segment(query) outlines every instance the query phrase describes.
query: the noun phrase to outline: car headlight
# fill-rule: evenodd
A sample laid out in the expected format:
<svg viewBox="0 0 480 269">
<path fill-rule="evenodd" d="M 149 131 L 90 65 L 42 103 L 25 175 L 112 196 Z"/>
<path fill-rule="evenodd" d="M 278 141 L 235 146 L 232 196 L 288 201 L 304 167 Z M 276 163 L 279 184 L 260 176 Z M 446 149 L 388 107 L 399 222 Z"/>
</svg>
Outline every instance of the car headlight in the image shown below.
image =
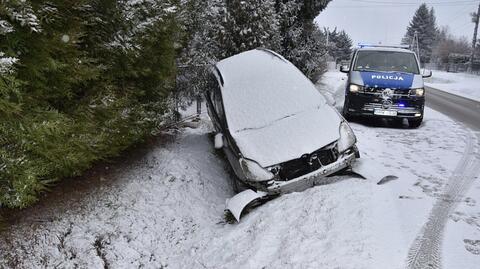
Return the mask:
<svg viewBox="0 0 480 269">
<path fill-rule="evenodd" d="M 412 95 L 420 97 L 424 96 L 425 92 L 424 88 L 416 88 L 418 89 L 414 89 L 410 90 L 410 95 Z"/>
<path fill-rule="evenodd" d="M 350 84 L 349 88 L 349 92 L 353 93 L 357 93 L 363 91 L 363 86 L 361 86 L 354 84 Z"/>
<path fill-rule="evenodd" d="M 342 153 L 354 146 L 356 142 L 356 137 L 353 131 L 347 122 L 342 122 L 339 129 L 340 135 L 340 137 L 337 144 L 338 150 L 341 154 Z"/>
<path fill-rule="evenodd" d="M 272 173 L 262 167 L 257 163 L 251 160 L 240 158 L 239 162 L 242 170 L 247 179 L 253 181 L 266 181 L 270 180 L 275 177 Z"/>
</svg>

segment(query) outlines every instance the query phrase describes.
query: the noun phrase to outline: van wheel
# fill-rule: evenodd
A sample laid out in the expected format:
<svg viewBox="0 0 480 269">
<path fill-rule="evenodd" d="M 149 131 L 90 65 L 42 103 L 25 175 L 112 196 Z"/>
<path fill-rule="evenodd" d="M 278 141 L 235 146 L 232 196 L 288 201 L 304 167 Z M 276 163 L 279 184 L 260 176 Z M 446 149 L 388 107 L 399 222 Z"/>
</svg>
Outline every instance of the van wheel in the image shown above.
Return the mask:
<svg viewBox="0 0 480 269">
<path fill-rule="evenodd" d="M 348 107 L 347 102 L 345 102 L 343 108 L 342 114 L 345 119 L 350 122 L 350 121 L 354 120 L 353 119 L 352 115 L 348 113 Z"/>
<path fill-rule="evenodd" d="M 408 121 L 409 125 L 409 127 L 414 128 L 418 128 L 421 124 L 423 120 L 423 117 L 419 119 L 414 119 L 413 121 L 413 119 Z"/>
<path fill-rule="evenodd" d="M 360 119 L 359 116 L 355 116 L 347 112 L 345 112 L 344 111 L 343 116 L 348 122 L 354 122 Z"/>
</svg>

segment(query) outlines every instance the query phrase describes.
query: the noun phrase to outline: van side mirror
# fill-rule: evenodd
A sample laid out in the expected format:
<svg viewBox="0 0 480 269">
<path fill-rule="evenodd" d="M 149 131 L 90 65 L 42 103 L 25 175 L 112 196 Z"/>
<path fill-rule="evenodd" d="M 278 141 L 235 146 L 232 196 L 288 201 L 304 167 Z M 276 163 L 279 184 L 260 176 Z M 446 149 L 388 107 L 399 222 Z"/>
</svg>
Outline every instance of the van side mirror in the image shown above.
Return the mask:
<svg viewBox="0 0 480 269">
<path fill-rule="evenodd" d="M 423 78 L 427 78 L 432 77 L 432 73 L 433 74 L 431 70 L 424 70 L 423 74 L 422 75 Z"/>
<path fill-rule="evenodd" d="M 219 149 L 223 148 L 224 145 L 223 140 L 223 134 L 221 133 L 217 133 L 214 137 L 214 145 L 215 149 Z"/>
<path fill-rule="evenodd" d="M 349 66 L 343 65 L 340 67 L 340 72 L 345 73 L 349 73 L 350 71 L 350 70 Z"/>
</svg>

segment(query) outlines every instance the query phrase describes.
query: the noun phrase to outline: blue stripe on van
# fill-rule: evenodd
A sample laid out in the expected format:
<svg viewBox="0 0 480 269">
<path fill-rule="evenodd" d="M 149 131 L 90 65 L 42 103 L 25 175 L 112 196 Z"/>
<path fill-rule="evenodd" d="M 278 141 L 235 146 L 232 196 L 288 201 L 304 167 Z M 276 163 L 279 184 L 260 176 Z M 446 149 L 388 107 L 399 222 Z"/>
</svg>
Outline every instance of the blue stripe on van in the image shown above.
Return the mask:
<svg viewBox="0 0 480 269">
<path fill-rule="evenodd" d="M 404 89 L 411 88 L 413 83 L 414 78 L 414 74 L 410 74 L 386 72 L 366 72 L 362 71 L 360 73 L 364 83 L 364 87 L 374 87 L 387 88 Z"/>
</svg>

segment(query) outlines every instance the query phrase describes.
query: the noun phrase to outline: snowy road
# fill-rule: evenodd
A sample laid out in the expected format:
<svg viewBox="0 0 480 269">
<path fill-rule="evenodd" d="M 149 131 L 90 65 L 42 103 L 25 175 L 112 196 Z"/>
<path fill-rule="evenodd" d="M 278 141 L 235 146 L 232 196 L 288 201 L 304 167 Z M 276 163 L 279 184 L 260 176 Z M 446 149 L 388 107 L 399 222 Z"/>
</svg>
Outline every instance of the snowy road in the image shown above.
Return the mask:
<svg viewBox="0 0 480 269">
<path fill-rule="evenodd" d="M 353 123 L 362 157 L 375 160 L 400 178 L 381 185 L 374 181 L 347 176 L 332 178 L 331 184 L 315 187 L 304 192 L 285 195 L 269 202 L 247 214 L 241 223 L 233 225 L 223 222 L 224 200 L 233 195 L 226 163 L 213 148 L 210 136 L 211 127 L 207 117 L 203 117 L 201 127 L 197 129 L 186 129 L 171 141 L 153 144 L 151 150 L 134 162 L 116 164 L 96 175 L 100 181 L 109 183 L 80 192 L 72 189 L 49 205 L 40 205 L 9 220 L 16 224 L 0 235 L 0 267 L 33 268 L 267 268 L 408 268 L 415 253 L 430 262 L 432 255 L 438 259 L 437 268 L 478 268 L 480 260 L 480 186 L 474 164 L 478 162 L 479 142 L 465 126 L 431 109 L 427 109 L 424 123 L 418 130 L 381 123 Z M 342 74 L 328 72 L 324 81 L 332 96 L 341 97 Z M 428 243 L 439 247 L 425 247 Z"/>
<path fill-rule="evenodd" d="M 408 261 L 409 268 L 442 268 L 441 249 L 443 237 L 446 225 L 450 215 L 464 195 L 470 188 L 476 178 L 480 173 L 480 149 L 478 139 L 475 134 L 471 133 L 467 138 L 467 144 L 462 157 L 449 179 L 441 198 L 435 204 L 431 212 L 428 220 L 416 240 L 413 242 L 409 252 Z"/>
<path fill-rule="evenodd" d="M 428 221 L 417 238 L 413 243 L 409 252 L 408 261 L 409 268 L 441 268 L 442 265 L 440 249 L 443 244 L 443 235 L 449 216 L 455 208 L 462 197 L 470 188 L 474 181 L 480 174 L 480 149 L 479 144 L 480 134 L 476 134 L 472 131 L 467 137 L 467 143 L 465 150 L 461 159 L 458 163 L 448 182 L 443 194 L 443 198 L 438 200 L 431 211 Z M 480 102 L 470 99 L 431 88 L 427 88 L 428 94 L 427 105 L 445 113 L 451 117 L 471 128 L 471 130 L 480 131 Z"/>
<path fill-rule="evenodd" d="M 428 96 L 427 101 L 427 106 L 428 106 L 439 111 L 441 111 L 450 117 L 462 122 L 471 128 L 477 131 L 480 131 L 480 101 L 475 100 L 464 97 L 439 90 L 427 86 L 427 92 Z"/>
<path fill-rule="evenodd" d="M 443 245 L 444 235 L 447 223 L 450 215 L 478 178 L 480 174 L 480 132 L 480 102 L 476 100 L 428 87 L 427 106 L 447 114 L 458 122 L 471 130 L 466 132 L 466 144 L 464 152 L 449 180 L 446 182 L 444 190 L 439 199 L 435 203 L 425 224 L 417 237 L 411 245 L 407 259 L 408 268 L 442 268 L 442 255 L 441 250 Z M 326 91 L 337 100 L 337 106 L 340 111 L 343 100 L 342 92 L 343 93 L 345 77 L 335 72 L 330 72 L 326 74 L 324 85 L 320 85 L 320 89 Z M 463 242 L 475 242 L 475 254 L 479 254 L 478 248 L 480 241 L 467 239 Z M 462 85 L 457 80 L 457 86 L 465 90 L 469 85 Z M 448 268 L 469 268 L 474 265 L 469 265 L 465 267 L 459 267 L 458 264 L 453 267 L 445 267 Z M 465 246 L 468 251 L 473 249 L 471 247 Z M 475 90 L 478 85 L 475 85 L 470 91 Z M 462 259 L 460 253 L 458 260 Z M 478 77 L 471 78 L 478 80 Z M 328 87 L 335 84 L 335 87 Z M 449 89 L 451 91 L 455 92 L 455 90 Z M 478 224 L 474 224 L 479 228 Z"/>
</svg>

